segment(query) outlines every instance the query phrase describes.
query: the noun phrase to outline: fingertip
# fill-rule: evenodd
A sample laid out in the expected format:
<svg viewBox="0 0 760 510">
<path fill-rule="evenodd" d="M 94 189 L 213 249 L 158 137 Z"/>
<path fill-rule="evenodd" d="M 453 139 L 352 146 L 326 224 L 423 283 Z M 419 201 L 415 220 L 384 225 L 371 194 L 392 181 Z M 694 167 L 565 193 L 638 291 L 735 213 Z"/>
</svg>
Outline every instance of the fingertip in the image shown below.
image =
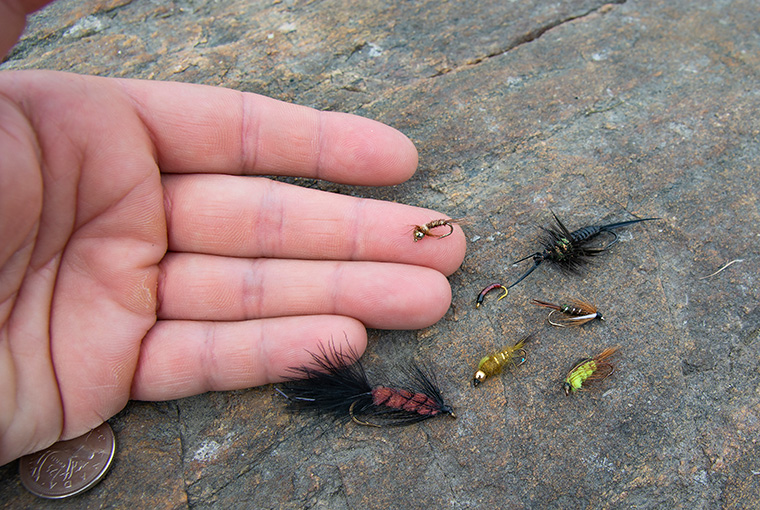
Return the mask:
<svg viewBox="0 0 760 510">
<path fill-rule="evenodd" d="M 466 235 L 460 226 L 455 224 L 454 234 L 445 253 L 445 256 L 441 265 L 441 270 L 444 275 L 449 276 L 458 270 L 463 263 L 467 247 Z"/>
<path fill-rule="evenodd" d="M 446 313 L 451 303 L 452 295 L 450 284 L 445 276 L 437 270 L 421 266 L 405 265 L 392 265 L 384 269 L 380 266 L 379 271 L 366 270 L 366 279 L 361 274 L 354 279 L 358 284 L 346 295 L 350 296 L 351 302 L 338 304 L 339 308 L 351 309 L 352 315 L 362 318 L 363 323 L 369 328 L 398 330 L 403 329 L 414 330 L 428 327 L 439 321 Z"/>
<path fill-rule="evenodd" d="M 320 163 L 320 176 L 331 181 L 351 184 L 379 186 L 396 184 L 406 181 L 415 173 L 418 163 L 418 152 L 411 140 L 398 130 L 376 121 L 349 114 L 326 112 L 322 144 L 322 157 Z"/>
<path fill-rule="evenodd" d="M 424 317 L 426 320 L 413 329 L 420 329 L 432 326 L 443 318 L 450 308 L 452 300 L 452 292 L 450 284 L 447 278 L 441 273 L 436 271 L 434 275 L 430 278 L 429 284 L 429 291 L 434 297 L 430 302 L 428 313 Z"/>
<path fill-rule="evenodd" d="M 292 369 L 313 364 L 313 355 L 318 355 L 323 348 L 327 353 L 333 350 L 328 346 L 332 344 L 337 352 L 352 353 L 359 357 L 365 352 L 367 344 L 367 336 L 366 329 L 361 322 L 350 317 L 340 316 L 314 316 L 307 318 L 317 330 L 321 327 L 319 323 L 325 321 L 326 330 L 332 331 L 330 334 L 303 336 L 304 337 L 292 336 L 282 337 L 266 347 L 267 351 L 265 358 L 269 359 L 267 383 L 276 383 L 291 379 L 295 376 Z"/>
<path fill-rule="evenodd" d="M 403 259 L 404 263 L 412 263 L 432 268 L 447 276 L 457 271 L 463 262 L 467 247 L 466 233 L 456 220 L 449 220 L 453 229 L 451 235 L 439 238 L 433 235 L 424 237 L 415 243 L 412 239 L 412 231 L 405 232 L 403 239 L 399 238 L 399 244 L 398 251 L 403 254 L 405 250 L 409 250 L 409 245 L 412 244 L 411 253 L 415 255 L 415 259 Z M 447 215 L 430 209 L 414 208 L 406 210 L 411 212 L 405 212 L 406 222 L 415 225 L 423 225 L 435 220 L 451 218 Z M 448 226 L 438 226 L 434 234 L 439 235 L 445 233 Z M 405 220 L 398 219 L 399 223 Z"/>
<path fill-rule="evenodd" d="M 397 170 L 397 183 L 404 182 L 413 176 L 418 166 L 419 160 L 419 156 L 415 145 L 407 136 L 397 129 L 389 127 L 394 139 L 389 142 L 396 145 L 396 152 L 398 160 L 394 163 Z"/>
</svg>

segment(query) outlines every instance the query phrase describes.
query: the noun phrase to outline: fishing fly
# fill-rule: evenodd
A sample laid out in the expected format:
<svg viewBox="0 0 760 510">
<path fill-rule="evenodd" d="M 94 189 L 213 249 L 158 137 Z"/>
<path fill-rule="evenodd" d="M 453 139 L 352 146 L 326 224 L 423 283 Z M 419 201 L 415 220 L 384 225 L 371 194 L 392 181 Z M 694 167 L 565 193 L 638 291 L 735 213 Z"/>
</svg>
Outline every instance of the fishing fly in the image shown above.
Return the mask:
<svg viewBox="0 0 760 510">
<path fill-rule="evenodd" d="M 423 225 L 415 225 L 413 229 L 413 238 L 414 242 L 420 241 L 425 237 L 432 237 L 442 239 L 451 235 L 454 230 L 453 224 L 459 220 L 451 219 L 438 219 L 429 222 Z M 436 234 L 431 231 L 440 227 L 448 227 L 449 231 L 442 234 Z"/>
<path fill-rule="evenodd" d="M 578 299 L 568 299 L 569 303 L 563 304 L 556 304 L 536 299 L 531 299 L 530 302 L 536 305 L 552 309 L 547 318 L 547 322 L 553 326 L 560 327 L 579 327 L 595 319 L 601 320 L 605 320 L 594 305 Z M 558 313 L 562 315 L 555 323 L 552 319 L 552 314 Z"/>
<path fill-rule="evenodd" d="M 515 262 L 515 264 L 533 258 L 533 265 L 516 281 L 507 287 L 507 289 L 514 287 L 529 275 L 544 261 L 549 261 L 557 265 L 560 269 L 571 273 L 576 272 L 586 263 L 590 257 L 600 254 L 610 249 L 619 240 L 615 230 L 622 227 L 645 221 L 655 220 L 660 218 L 644 218 L 603 225 L 597 225 L 587 226 L 570 232 L 552 211 L 556 226 L 543 229 L 547 235 L 543 241 L 544 250 L 525 257 Z M 614 237 L 604 247 L 594 247 L 590 246 L 593 240 L 601 234 L 609 234 Z"/>
<path fill-rule="evenodd" d="M 493 290 L 498 289 L 503 290 L 503 294 L 496 300 L 499 301 L 508 295 L 508 291 L 507 288 L 500 284 L 491 284 L 482 290 L 477 297 L 476 302 L 476 308 L 479 308 L 483 302 L 486 295 Z"/>
<path fill-rule="evenodd" d="M 286 397 L 292 409 L 311 411 L 332 415 L 341 420 L 351 420 L 360 425 L 377 427 L 408 425 L 441 415 L 456 417 L 452 407 L 446 404 L 434 379 L 415 365 L 405 374 L 410 380 L 406 386 L 381 385 L 373 386 L 369 383 L 364 367 L 358 359 L 357 353 L 349 346 L 348 353 L 337 347 L 331 342 L 327 348 L 321 345 L 319 353 L 310 353 L 315 363 L 289 369 L 300 378 L 289 381 L 282 390 L 276 390 Z"/>
<path fill-rule="evenodd" d="M 532 339 L 532 334 L 523 338 L 514 345 L 503 349 L 495 353 L 486 356 L 481 359 L 473 379 L 473 385 L 477 387 L 481 383 L 489 377 L 497 375 L 507 366 L 519 366 L 526 362 L 527 356 L 524 346 L 528 341 Z"/>
<path fill-rule="evenodd" d="M 562 388 L 567 396 L 581 388 L 584 382 L 594 380 L 603 380 L 612 374 L 615 370 L 614 365 L 605 360 L 619 350 L 619 347 L 606 348 L 606 349 L 592 358 L 587 358 L 581 359 L 568 373 Z"/>
</svg>

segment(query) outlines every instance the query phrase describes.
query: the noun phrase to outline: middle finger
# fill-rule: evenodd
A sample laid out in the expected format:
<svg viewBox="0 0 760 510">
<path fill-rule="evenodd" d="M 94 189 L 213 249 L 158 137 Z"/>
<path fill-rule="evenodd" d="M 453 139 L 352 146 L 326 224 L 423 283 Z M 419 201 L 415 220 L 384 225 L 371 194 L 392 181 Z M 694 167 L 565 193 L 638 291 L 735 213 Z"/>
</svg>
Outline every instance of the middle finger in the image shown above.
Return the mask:
<svg viewBox="0 0 760 510">
<path fill-rule="evenodd" d="M 425 267 L 390 263 L 287 260 L 279 259 L 246 259 L 194 254 L 169 253 L 162 262 L 159 283 L 159 319 L 234 321 L 286 316 L 331 314 L 355 317 L 368 327 L 386 329 L 419 329 L 435 323 L 446 313 L 451 300 L 451 290 L 447 279 L 438 271 Z"/>
</svg>

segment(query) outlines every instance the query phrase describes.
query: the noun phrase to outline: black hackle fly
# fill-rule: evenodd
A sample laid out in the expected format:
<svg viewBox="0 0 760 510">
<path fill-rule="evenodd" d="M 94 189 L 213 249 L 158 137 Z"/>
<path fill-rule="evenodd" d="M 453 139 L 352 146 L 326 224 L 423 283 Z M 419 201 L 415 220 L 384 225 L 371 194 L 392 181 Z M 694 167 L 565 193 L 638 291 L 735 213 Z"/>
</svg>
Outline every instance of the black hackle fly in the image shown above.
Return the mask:
<svg viewBox="0 0 760 510">
<path fill-rule="evenodd" d="M 352 421 L 360 425 L 379 427 L 408 425 L 440 415 L 456 417 L 451 406 L 446 404 L 433 378 L 414 365 L 405 374 L 409 382 L 402 387 L 387 385 L 372 386 L 356 352 L 350 346 L 346 353 L 331 342 L 327 347 L 320 345 L 320 353 L 311 353 L 314 364 L 289 369 L 299 378 L 286 383 L 283 390 L 276 390 L 288 399 L 290 409 L 312 411 L 333 416 L 339 420 Z"/>
</svg>

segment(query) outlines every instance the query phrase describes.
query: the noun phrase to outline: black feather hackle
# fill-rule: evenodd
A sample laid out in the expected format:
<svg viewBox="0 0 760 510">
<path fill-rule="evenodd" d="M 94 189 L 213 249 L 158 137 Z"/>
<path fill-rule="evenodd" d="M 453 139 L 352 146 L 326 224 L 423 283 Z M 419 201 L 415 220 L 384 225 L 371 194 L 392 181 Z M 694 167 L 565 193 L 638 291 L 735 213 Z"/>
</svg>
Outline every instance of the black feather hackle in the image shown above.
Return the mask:
<svg viewBox="0 0 760 510">
<path fill-rule="evenodd" d="M 554 212 L 551 212 L 556 224 L 551 227 L 541 227 L 545 234 L 542 242 L 543 250 L 518 260 L 515 264 L 528 259 L 533 259 L 533 265 L 516 281 L 507 287 L 507 289 L 514 287 L 529 275 L 544 261 L 550 261 L 564 272 L 576 273 L 588 262 L 590 258 L 605 252 L 618 241 L 618 237 L 614 230 L 618 228 L 641 222 L 655 220 L 660 218 L 645 218 L 607 224 L 587 226 L 570 232 Z M 609 232 L 614 238 L 604 246 L 596 246 L 592 245 L 598 235 Z"/>
<path fill-rule="evenodd" d="M 408 425 L 443 414 L 455 416 L 452 408 L 446 404 L 433 378 L 425 373 L 415 365 L 404 374 L 408 382 L 401 387 L 390 385 L 372 386 L 355 350 L 349 346 L 346 353 L 331 342 L 326 347 L 320 344 L 319 353 L 311 353 L 313 364 L 289 369 L 298 377 L 287 382 L 279 392 L 288 399 L 289 407 L 294 410 L 313 411 L 332 416 L 341 421 L 353 421 L 359 424 L 377 426 L 393 426 Z"/>
</svg>

